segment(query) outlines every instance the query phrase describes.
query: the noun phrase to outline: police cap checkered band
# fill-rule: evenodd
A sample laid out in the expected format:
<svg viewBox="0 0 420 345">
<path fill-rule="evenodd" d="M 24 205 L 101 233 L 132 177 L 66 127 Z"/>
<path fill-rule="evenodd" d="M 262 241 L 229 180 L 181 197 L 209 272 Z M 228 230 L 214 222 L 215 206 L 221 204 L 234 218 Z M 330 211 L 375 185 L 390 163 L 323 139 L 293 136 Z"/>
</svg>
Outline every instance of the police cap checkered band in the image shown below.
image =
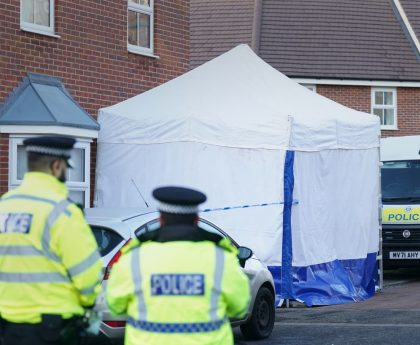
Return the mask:
<svg viewBox="0 0 420 345">
<path fill-rule="evenodd" d="M 161 212 L 177 214 L 192 214 L 198 212 L 198 205 L 206 201 L 206 196 L 202 193 L 196 190 L 180 187 L 168 186 L 170 187 L 162 187 L 158 188 L 153 191 L 153 195 L 160 203 L 158 207 Z"/>
<path fill-rule="evenodd" d="M 158 206 L 159 211 L 167 213 L 176 214 L 193 214 L 198 213 L 198 206 L 196 205 L 189 206 L 185 205 L 176 205 L 160 202 Z"/>
<path fill-rule="evenodd" d="M 42 136 L 38 137 L 32 137 L 24 140 L 23 143 L 25 147 L 27 152 L 31 152 L 40 154 L 64 158 L 70 168 L 73 167 L 70 157 L 71 157 L 71 151 L 73 148 L 76 141 L 74 138 L 65 136 Z"/>
<path fill-rule="evenodd" d="M 25 147 L 27 152 L 32 152 L 47 155 L 55 156 L 59 157 L 70 158 L 71 156 L 71 150 L 62 149 L 43 146 L 30 145 Z"/>
</svg>

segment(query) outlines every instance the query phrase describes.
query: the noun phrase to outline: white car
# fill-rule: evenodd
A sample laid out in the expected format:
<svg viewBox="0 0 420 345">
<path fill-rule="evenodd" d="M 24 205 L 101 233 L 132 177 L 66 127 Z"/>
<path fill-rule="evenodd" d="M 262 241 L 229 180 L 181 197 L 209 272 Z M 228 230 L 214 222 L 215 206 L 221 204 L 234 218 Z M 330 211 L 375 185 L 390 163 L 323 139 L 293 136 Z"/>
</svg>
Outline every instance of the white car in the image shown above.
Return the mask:
<svg viewBox="0 0 420 345">
<path fill-rule="evenodd" d="M 145 227 L 147 231 L 156 230 L 159 226 L 159 214 L 156 209 L 146 208 L 131 209 L 92 208 L 85 210 L 86 218 L 92 229 L 98 245 L 104 264 L 103 270 L 104 274 L 102 285 L 104 292 L 112 265 L 116 263 L 121 254 L 120 249 L 133 237 L 136 230 Z M 229 238 L 232 242 L 248 260 L 243 260 L 242 264 L 244 271 L 250 279 L 252 297 L 249 309 L 245 318 L 241 320 L 231 320 L 232 326 L 240 326 L 245 337 L 249 339 L 261 339 L 269 337 L 273 329 L 275 316 L 275 294 L 273 278 L 266 266 L 246 247 L 241 247 L 221 229 L 201 217 L 198 225 L 205 230 L 217 233 Z M 102 312 L 101 335 L 106 337 L 113 342 L 118 342 L 123 338 L 126 321 L 125 316 L 112 316 L 106 304 L 103 292 L 98 298 L 96 305 L 96 309 Z"/>
</svg>

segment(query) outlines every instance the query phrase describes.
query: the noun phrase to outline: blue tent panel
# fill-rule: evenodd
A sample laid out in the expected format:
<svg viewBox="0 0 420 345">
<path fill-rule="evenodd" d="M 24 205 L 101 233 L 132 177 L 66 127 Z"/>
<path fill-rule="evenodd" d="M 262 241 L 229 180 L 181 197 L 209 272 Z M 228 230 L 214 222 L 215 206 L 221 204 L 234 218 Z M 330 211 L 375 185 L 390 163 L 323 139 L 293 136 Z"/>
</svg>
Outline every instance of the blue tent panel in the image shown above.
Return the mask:
<svg viewBox="0 0 420 345">
<path fill-rule="evenodd" d="M 378 276 L 377 253 L 369 253 L 367 257 L 362 259 L 340 260 L 304 267 L 292 267 L 289 272 L 280 266 L 270 266 L 269 269 L 273 275 L 276 292 L 276 301 L 286 298 L 302 301 L 307 306 L 323 305 L 342 304 L 365 300 L 371 297 L 375 294 L 375 286 L 378 280 Z M 291 289 L 286 291 L 282 288 L 287 275 L 291 276 L 293 281 Z"/>
<path fill-rule="evenodd" d="M 282 266 L 268 266 L 273 276 L 276 290 L 276 304 L 282 299 L 292 299 L 301 301 L 308 306 L 321 305 L 341 304 L 364 300 L 374 295 L 378 275 L 377 266 L 377 253 L 369 253 L 366 258 L 339 260 L 302 267 L 293 266 L 292 222 L 291 217 L 293 210 L 294 168 L 294 151 L 287 151 L 285 156 L 284 173 L 284 201 L 282 255 Z"/>
</svg>

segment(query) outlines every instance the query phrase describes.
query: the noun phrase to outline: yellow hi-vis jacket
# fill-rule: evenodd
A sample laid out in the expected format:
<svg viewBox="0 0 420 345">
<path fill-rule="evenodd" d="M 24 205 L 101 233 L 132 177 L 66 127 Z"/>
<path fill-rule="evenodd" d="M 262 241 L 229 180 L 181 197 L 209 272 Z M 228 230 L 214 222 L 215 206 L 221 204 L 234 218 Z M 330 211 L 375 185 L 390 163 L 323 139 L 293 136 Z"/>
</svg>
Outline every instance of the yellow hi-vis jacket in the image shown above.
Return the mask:
<svg viewBox="0 0 420 345">
<path fill-rule="evenodd" d="M 82 211 L 74 204 L 67 200 L 68 191 L 65 185 L 52 176 L 42 173 L 32 172 L 26 174 L 21 186 L 5 194 L 0 200 L 0 316 L 7 321 L 18 323 L 40 323 L 42 314 L 60 314 L 64 319 L 76 315 L 83 315 L 84 307 L 93 305 L 100 288 L 100 276 L 102 265 L 96 242 L 91 230 L 84 218 Z"/>
<path fill-rule="evenodd" d="M 129 249 L 113 267 L 108 283 L 106 297 L 109 308 L 115 314 L 128 314 L 125 338 L 125 345 L 145 344 L 180 345 L 233 344 L 233 337 L 229 318 L 243 318 L 248 310 L 250 298 L 249 278 L 241 271 L 236 255 L 210 241 L 193 242 L 189 241 L 158 242 L 148 241 L 133 249 Z"/>
</svg>

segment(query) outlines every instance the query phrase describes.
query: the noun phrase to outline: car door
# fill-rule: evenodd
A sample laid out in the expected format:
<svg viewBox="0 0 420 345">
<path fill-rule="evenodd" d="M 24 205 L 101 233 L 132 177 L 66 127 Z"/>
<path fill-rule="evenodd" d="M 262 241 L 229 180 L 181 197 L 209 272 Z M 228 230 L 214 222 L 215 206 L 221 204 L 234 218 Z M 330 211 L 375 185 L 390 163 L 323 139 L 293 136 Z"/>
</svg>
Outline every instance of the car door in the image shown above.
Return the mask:
<svg viewBox="0 0 420 345">
<path fill-rule="evenodd" d="M 206 231 L 215 233 L 223 236 L 224 237 L 228 238 L 236 248 L 240 248 L 239 244 L 235 241 L 227 234 L 221 229 L 206 220 L 202 219 L 200 219 L 198 224 L 200 228 L 201 228 Z M 256 260 L 256 258 L 253 254 L 252 257 L 248 260 L 246 260 L 242 269 L 247 276 L 248 276 L 251 281 L 255 278 L 257 271 L 256 267 L 252 264 L 252 260 Z"/>
</svg>

